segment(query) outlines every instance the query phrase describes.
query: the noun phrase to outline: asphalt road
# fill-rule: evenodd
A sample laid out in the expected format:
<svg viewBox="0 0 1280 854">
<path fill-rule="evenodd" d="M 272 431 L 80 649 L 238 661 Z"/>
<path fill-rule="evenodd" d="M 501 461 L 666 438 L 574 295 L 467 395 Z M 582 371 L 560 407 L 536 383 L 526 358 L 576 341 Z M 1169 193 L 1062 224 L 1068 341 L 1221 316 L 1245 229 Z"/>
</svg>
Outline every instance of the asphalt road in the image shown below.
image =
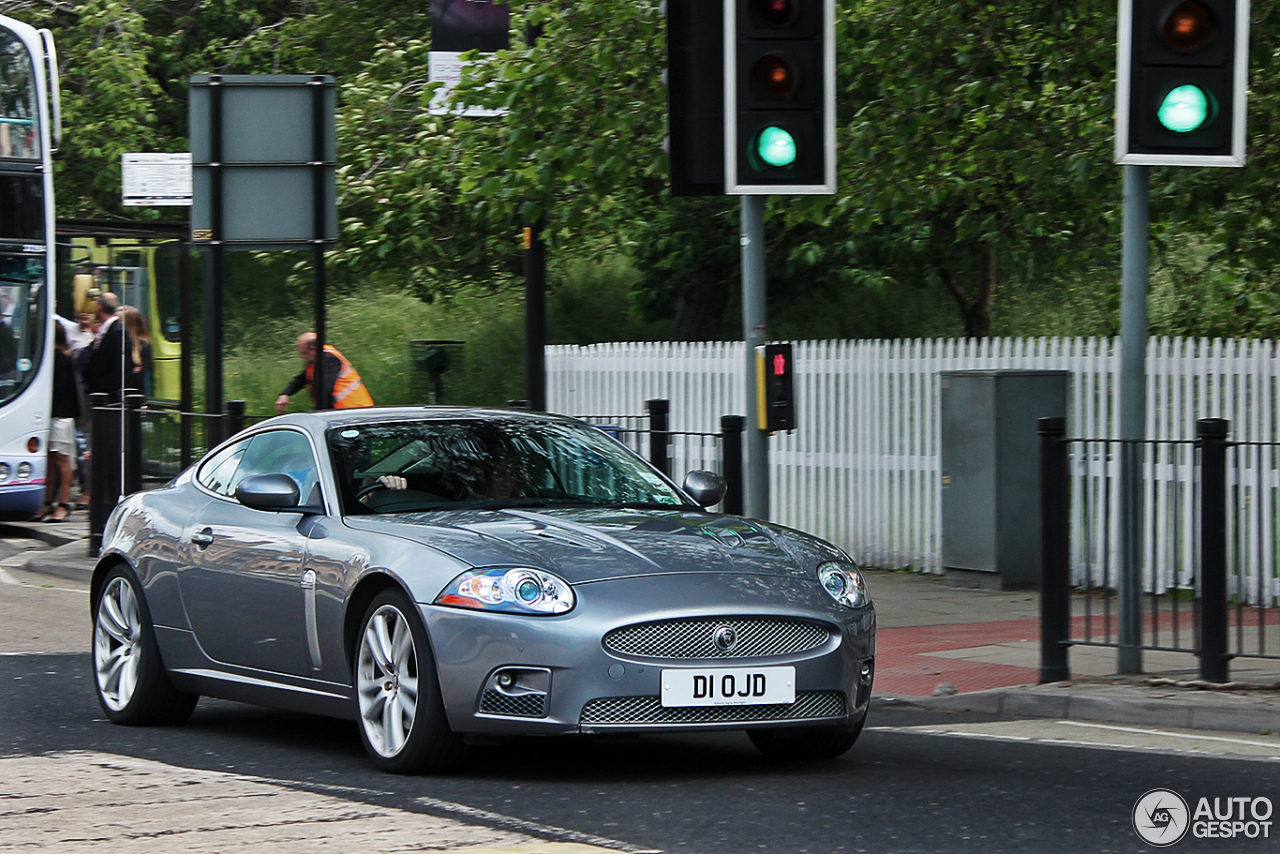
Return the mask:
<svg viewBox="0 0 1280 854">
<path fill-rule="evenodd" d="M 0 659 L 0 757 L 88 751 L 151 760 L 182 768 L 247 775 L 368 805 L 442 816 L 549 839 L 621 842 L 632 848 L 709 854 L 746 852 L 973 851 L 1103 852 L 1145 850 L 1130 825 L 1132 805 L 1152 788 L 1167 787 L 1189 797 L 1267 796 L 1280 802 L 1280 763 L 1273 760 L 1182 755 L 1151 750 L 1057 745 L 1014 737 L 937 734 L 966 724 L 953 716 L 907 709 L 879 709 L 876 721 L 850 755 L 835 762 L 777 766 L 760 758 L 742 735 L 647 738 L 633 742 L 607 743 L 572 740 L 521 740 L 476 748 L 464 773 L 442 778 L 396 778 L 370 769 L 352 724 L 207 700 L 186 725 L 171 728 L 129 729 L 107 724 L 95 703 L 86 655 L 9 655 Z M 1212 851 L 1272 850 L 1265 841 L 1185 840 L 1177 849 Z"/>
<path fill-rule="evenodd" d="M 657 737 L 622 742 L 528 739 L 475 747 L 465 771 L 446 777 L 401 778 L 379 774 L 368 765 L 353 724 L 205 699 L 187 724 L 172 728 L 130 729 L 108 724 L 94 700 L 88 654 L 87 595 L 75 585 L 6 570 L 0 584 L 0 850 L 197 851 L 260 850 L 269 831 L 272 851 L 460 849 L 551 840 L 559 852 L 607 848 L 724 854 L 748 852 L 1149 852 L 1130 824 L 1136 801 L 1153 788 L 1171 788 L 1195 805 L 1197 798 L 1265 797 L 1280 804 L 1280 737 L 1166 732 L 1049 721 L 1029 723 L 877 704 L 871 725 L 851 754 L 834 762 L 776 765 L 761 758 L 741 734 Z M 1169 850 L 1227 852 L 1275 850 L 1278 826 L 1264 839 L 1185 839 Z M 68 792 L 98 791 L 72 811 Z M 215 843 L 195 844 L 223 828 Z M 254 800 L 268 805 L 249 815 Z"/>
</svg>

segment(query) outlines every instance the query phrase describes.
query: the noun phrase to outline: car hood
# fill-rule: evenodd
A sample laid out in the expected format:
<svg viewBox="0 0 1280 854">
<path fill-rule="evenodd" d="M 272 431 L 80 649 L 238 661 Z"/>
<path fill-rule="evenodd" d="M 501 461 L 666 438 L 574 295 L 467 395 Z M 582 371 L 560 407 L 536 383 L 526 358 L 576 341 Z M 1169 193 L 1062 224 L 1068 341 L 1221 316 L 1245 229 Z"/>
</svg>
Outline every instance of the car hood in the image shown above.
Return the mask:
<svg viewBox="0 0 1280 854">
<path fill-rule="evenodd" d="M 784 527 L 750 519 L 685 510 L 587 509 L 462 511 L 347 517 L 347 524 L 356 529 L 387 534 L 421 543 L 475 566 L 527 565 L 552 571 L 573 584 L 614 578 L 669 573 L 722 573 L 809 576 L 820 562 L 844 557 L 837 549 L 821 540 Z"/>
</svg>

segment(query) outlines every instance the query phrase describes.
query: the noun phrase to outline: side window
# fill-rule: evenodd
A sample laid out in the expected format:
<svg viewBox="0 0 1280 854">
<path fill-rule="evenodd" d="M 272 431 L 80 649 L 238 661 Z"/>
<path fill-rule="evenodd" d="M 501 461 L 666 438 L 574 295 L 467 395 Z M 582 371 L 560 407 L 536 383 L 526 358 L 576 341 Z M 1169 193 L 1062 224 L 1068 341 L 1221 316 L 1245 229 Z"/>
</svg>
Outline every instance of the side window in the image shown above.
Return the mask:
<svg viewBox="0 0 1280 854">
<path fill-rule="evenodd" d="M 228 496 L 232 495 L 233 490 L 232 485 L 237 470 L 248 446 L 249 441 L 245 440 L 229 446 L 220 451 L 202 465 L 197 476 L 198 482 L 215 493 Z"/>
<path fill-rule="evenodd" d="M 255 435 L 249 439 L 248 447 L 231 483 L 232 494 L 236 485 L 246 477 L 261 474 L 277 473 L 289 475 L 298 483 L 300 500 L 307 501 L 318 480 L 318 468 L 309 441 L 300 433 L 288 430 L 276 430 Z"/>
</svg>

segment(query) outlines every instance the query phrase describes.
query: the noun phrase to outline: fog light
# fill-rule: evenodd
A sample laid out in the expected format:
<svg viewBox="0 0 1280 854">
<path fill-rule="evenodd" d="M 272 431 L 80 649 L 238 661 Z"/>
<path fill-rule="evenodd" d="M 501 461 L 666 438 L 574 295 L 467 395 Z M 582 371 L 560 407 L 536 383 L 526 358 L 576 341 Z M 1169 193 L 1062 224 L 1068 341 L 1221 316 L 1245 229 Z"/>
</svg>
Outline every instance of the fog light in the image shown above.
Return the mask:
<svg viewBox="0 0 1280 854">
<path fill-rule="evenodd" d="M 514 677 L 509 672 L 502 672 L 497 679 L 497 684 L 503 688 L 510 688 L 514 683 Z"/>
<path fill-rule="evenodd" d="M 8 481 L 12 474 L 12 470 L 8 463 L 0 463 L 0 483 L 4 483 Z"/>
<path fill-rule="evenodd" d="M 32 474 L 32 466 L 30 462 L 26 462 L 24 461 L 17 466 L 17 476 L 19 480 L 26 480 L 30 478 Z"/>
</svg>

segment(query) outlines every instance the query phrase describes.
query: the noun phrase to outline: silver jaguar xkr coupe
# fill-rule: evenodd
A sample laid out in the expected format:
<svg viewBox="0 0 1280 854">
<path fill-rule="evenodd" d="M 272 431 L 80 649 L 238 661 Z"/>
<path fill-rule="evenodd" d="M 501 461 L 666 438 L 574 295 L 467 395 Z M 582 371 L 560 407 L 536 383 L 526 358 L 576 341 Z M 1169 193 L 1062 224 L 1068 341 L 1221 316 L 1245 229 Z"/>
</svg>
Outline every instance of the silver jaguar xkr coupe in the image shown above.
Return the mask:
<svg viewBox="0 0 1280 854">
<path fill-rule="evenodd" d="M 229 439 L 163 488 L 131 495 L 117 506 L 107 524 L 92 584 L 93 653 L 98 699 L 110 720 L 127 725 L 181 723 L 204 695 L 355 720 L 372 762 L 391 773 L 418 773 L 450 769 L 462 758 L 466 736 L 743 730 L 760 750 L 774 757 L 832 758 L 850 749 L 865 723 L 873 677 L 875 613 L 860 570 L 843 550 L 814 537 L 764 521 L 705 511 L 724 496 L 722 478 L 695 470 L 678 486 L 606 432 L 575 420 L 518 411 L 397 407 L 288 415 L 264 421 Z"/>
</svg>

